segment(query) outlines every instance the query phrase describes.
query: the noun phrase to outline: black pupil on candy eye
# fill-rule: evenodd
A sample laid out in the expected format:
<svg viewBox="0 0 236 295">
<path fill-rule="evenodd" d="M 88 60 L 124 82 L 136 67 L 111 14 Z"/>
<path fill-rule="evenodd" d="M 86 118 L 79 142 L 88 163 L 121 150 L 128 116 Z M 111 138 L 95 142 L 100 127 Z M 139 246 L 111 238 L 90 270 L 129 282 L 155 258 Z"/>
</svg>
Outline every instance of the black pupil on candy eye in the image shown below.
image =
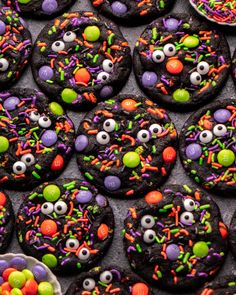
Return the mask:
<svg viewBox="0 0 236 295">
<path fill-rule="evenodd" d="M 200 66 L 200 70 L 204 70 L 204 66 Z"/>
<path fill-rule="evenodd" d="M 155 238 L 154 237 L 153 234 L 150 234 L 149 237 L 151 239 Z"/>
<path fill-rule="evenodd" d="M 197 76 L 196 79 L 197 80 L 199 81 L 200 80 L 200 76 Z"/>
<path fill-rule="evenodd" d="M 222 130 L 223 129 L 222 126 L 218 126 L 218 130 Z"/>
<path fill-rule="evenodd" d="M 107 79 L 107 76 L 104 75 L 102 78 L 105 80 Z"/>
<path fill-rule="evenodd" d="M 0 63 L 0 68 L 4 67 L 3 66 L 3 63 Z"/>
<path fill-rule="evenodd" d="M 45 209 L 49 208 L 48 207 L 48 205 L 46 204 L 42 207 Z"/>
<path fill-rule="evenodd" d="M 190 201 L 189 205 L 190 203 L 190 206 L 192 206 L 194 205 L 193 201 Z"/>
<path fill-rule="evenodd" d="M 45 122 L 49 120 L 47 119 L 49 118 L 45 117 L 43 119 Z"/>
<path fill-rule="evenodd" d="M 108 281 L 111 279 L 110 275 L 107 275 L 106 277 L 106 281 L 107 279 Z"/>
<path fill-rule="evenodd" d="M 56 42 L 55 44 L 56 46 L 60 46 L 60 42 Z"/>
<path fill-rule="evenodd" d="M 67 32 L 66 35 L 69 36 L 71 35 L 71 32 Z"/>
<path fill-rule="evenodd" d="M 151 222 L 150 218 L 147 218 L 146 221 L 146 223 L 150 223 Z"/>
<path fill-rule="evenodd" d="M 172 51 L 174 50 L 173 47 L 169 47 L 169 51 L 173 52 Z"/>
<path fill-rule="evenodd" d="M 104 134 L 103 133 L 102 137 L 104 140 L 108 137 Z"/>
<path fill-rule="evenodd" d="M 158 128 L 155 128 L 154 127 L 153 132 L 157 133 L 158 132 Z"/>
<path fill-rule="evenodd" d="M 108 128 L 110 126 L 110 122 L 106 122 L 105 124 Z"/>
<path fill-rule="evenodd" d="M 189 218 L 188 214 L 187 216 L 186 214 L 185 219 L 188 220 Z"/>
<path fill-rule="evenodd" d="M 71 248 L 72 248 L 76 245 L 72 242 L 69 244 Z"/>
<path fill-rule="evenodd" d="M 59 206 L 57 206 L 57 210 L 60 211 L 62 210 L 62 208 L 59 204 Z"/>
<path fill-rule="evenodd" d="M 89 281 L 87 281 L 89 280 L 85 281 L 85 285 L 88 286 L 89 285 Z"/>
<path fill-rule="evenodd" d="M 28 163 L 32 160 L 30 158 L 26 158 L 26 162 Z"/>
<path fill-rule="evenodd" d="M 86 249 L 85 251 L 84 249 L 82 252 L 83 255 L 86 255 L 87 253 Z"/>
<path fill-rule="evenodd" d="M 17 166 L 16 169 L 17 171 L 21 171 L 22 169 L 22 167 L 21 166 Z"/>
<path fill-rule="evenodd" d="M 146 138 L 147 136 L 146 132 L 145 134 L 144 132 L 142 135 L 143 138 Z"/>
<path fill-rule="evenodd" d="M 107 66 L 112 67 L 112 63 L 108 63 L 110 64 Z"/>
<path fill-rule="evenodd" d="M 208 136 L 206 135 L 208 134 L 204 133 L 202 135 L 204 138 Z"/>
<path fill-rule="evenodd" d="M 158 55 L 156 57 L 158 60 L 162 58 L 160 57 L 162 56 Z"/>
</svg>

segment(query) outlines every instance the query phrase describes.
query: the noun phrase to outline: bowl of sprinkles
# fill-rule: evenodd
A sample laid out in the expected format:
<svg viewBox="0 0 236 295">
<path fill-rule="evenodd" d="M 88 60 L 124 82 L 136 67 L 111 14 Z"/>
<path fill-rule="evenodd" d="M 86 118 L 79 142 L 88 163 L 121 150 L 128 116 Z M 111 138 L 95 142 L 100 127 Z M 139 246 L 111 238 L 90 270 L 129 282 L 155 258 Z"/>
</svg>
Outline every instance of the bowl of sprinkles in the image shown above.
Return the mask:
<svg viewBox="0 0 236 295">
<path fill-rule="evenodd" d="M 221 25 L 234 26 L 236 26 L 236 0 L 190 0 L 190 3 L 197 12 L 204 17 L 213 22 L 217 23 Z"/>
</svg>

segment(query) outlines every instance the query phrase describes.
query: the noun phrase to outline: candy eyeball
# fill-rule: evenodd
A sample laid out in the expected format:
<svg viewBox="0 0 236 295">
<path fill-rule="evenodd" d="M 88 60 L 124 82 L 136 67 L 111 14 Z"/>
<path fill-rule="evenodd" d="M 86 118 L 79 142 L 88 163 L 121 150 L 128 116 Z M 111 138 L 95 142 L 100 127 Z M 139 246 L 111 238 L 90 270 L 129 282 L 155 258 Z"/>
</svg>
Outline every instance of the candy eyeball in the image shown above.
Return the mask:
<svg viewBox="0 0 236 295">
<path fill-rule="evenodd" d="M 29 117 L 31 121 L 36 122 L 40 119 L 40 115 L 37 111 L 33 111 L 29 113 Z"/>
<path fill-rule="evenodd" d="M 155 225 L 155 221 L 153 216 L 149 215 L 146 215 L 142 217 L 141 221 L 141 225 L 143 228 L 147 228 L 147 229 L 151 228 Z"/>
<path fill-rule="evenodd" d="M 83 282 L 83 288 L 87 291 L 91 291 L 95 288 L 96 284 L 95 280 L 91 278 L 86 278 Z"/>
<path fill-rule="evenodd" d="M 180 216 L 180 222 L 185 225 L 189 225 L 188 226 L 192 225 L 194 221 L 194 217 L 192 213 L 190 212 L 183 212 Z"/>
<path fill-rule="evenodd" d="M 108 59 L 105 59 L 102 64 L 102 67 L 105 72 L 109 73 L 113 71 L 114 65 L 112 61 Z"/>
<path fill-rule="evenodd" d="M 199 85 L 202 81 L 202 79 L 201 75 L 197 72 L 193 72 L 192 74 L 191 72 L 190 78 L 190 82 L 194 85 Z"/>
<path fill-rule="evenodd" d="M 97 76 L 97 80 L 102 81 L 100 82 L 105 82 L 109 79 L 110 75 L 106 72 L 100 72 Z"/>
<path fill-rule="evenodd" d="M 79 247 L 79 241 L 77 239 L 69 238 L 66 242 L 66 248 L 70 249 L 71 250 L 77 250 Z"/>
<path fill-rule="evenodd" d="M 161 133 L 162 133 L 162 126 L 158 124 L 152 124 L 149 128 L 150 131 L 152 135 L 157 135 Z"/>
<path fill-rule="evenodd" d="M 47 117 L 45 116 L 43 116 L 39 118 L 38 123 L 40 127 L 45 128 L 49 128 L 51 125 L 51 120 Z"/>
<path fill-rule="evenodd" d="M 78 255 L 78 257 L 81 261 L 85 261 L 90 257 L 90 253 L 88 249 L 84 247 L 80 250 L 80 251 Z"/>
<path fill-rule="evenodd" d="M 195 209 L 195 205 L 196 205 L 194 201 L 192 199 L 188 198 L 183 201 L 183 202 L 185 210 L 190 211 L 196 210 Z"/>
<path fill-rule="evenodd" d="M 104 145 L 108 144 L 110 141 L 110 135 L 108 133 L 104 131 L 100 131 L 96 136 L 96 139 L 99 144 Z"/>
<path fill-rule="evenodd" d="M 165 55 L 163 51 L 159 50 L 155 50 L 152 54 L 152 60 L 156 63 L 162 63 L 164 61 L 165 57 Z"/>
<path fill-rule="evenodd" d="M 46 202 L 42 204 L 41 208 L 41 212 L 46 215 L 47 215 L 51 214 L 54 210 L 54 207 L 52 203 L 50 202 Z"/>
<path fill-rule="evenodd" d="M 219 136 L 223 136 L 225 135 L 227 131 L 227 127 L 225 125 L 221 124 L 217 124 L 213 129 L 213 131 L 214 135 Z"/>
<path fill-rule="evenodd" d="M 144 242 L 148 244 L 150 244 L 154 242 L 156 237 L 156 234 L 154 230 L 149 229 L 145 231 L 143 237 Z"/>
<path fill-rule="evenodd" d="M 26 173 L 25 172 L 27 167 L 26 167 L 25 163 L 21 161 L 18 161 L 14 163 L 13 166 L 13 172 L 18 175 Z"/>
<path fill-rule="evenodd" d="M 143 129 L 144 130 L 140 130 L 137 135 L 137 138 L 140 142 L 145 143 L 149 141 L 150 137 L 150 135 L 148 131 Z"/>
<path fill-rule="evenodd" d="M 176 49 L 174 44 L 169 43 L 165 45 L 163 49 L 164 54 L 168 57 L 174 56 L 176 53 Z"/>
<path fill-rule="evenodd" d="M 63 41 L 66 42 L 73 42 L 76 38 L 76 34 L 75 33 L 71 31 L 67 31 L 64 35 L 63 37 Z"/>
<path fill-rule="evenodd" d="M 108 119 L 104 121 L 103 125 L 103 129 L 107 132 L 113 132 L 115 130 L 116 122 L 114 119 Z"/>
<path fill-rule="evenodd" d="M 209 64 L 207 62 L 203 61 L 201 62 L 197 65 L 197 72 L 202 75 L 205 75 L 209 72 L 210 68 Z"/>
<path fill-rule="evenodd" d="M 67 204 L 63 201 L 59 201 L 57 202 L 56 202 L 54 206 L 54 210 L 57 214 L 62 215 L 66 213 L 68 209 L 68 208 Z"/>
<path fill-rule="evenodd" d="M 29 154 L 26 154 L 21 157 L 21 161 L 24 163 L 25 163 L 26 166 L 30 166 L 34 164 L 35 162 L 35 158 L 32 154 L 28 153 Z"/>
<path fill-rule="evenodd" d="M 56 41 L 52 44 L 51 49 L 55 52 L 59 52 L 64 50 L 65 48 L 65 43 L 62 41 Z"/>
<path fill-rule="evenodd" d="M 100 281 L 106 284 L 112 283 L 110 282 L 113 280 L 113 276 L 111 272 L 109 271 L 105 271 L 101 273 L 100 276 Z"/>
<path fill-rule="evenodd" d="M 213 137 L 213 135 L 211 131 L 209 130 L 205 130 L 201 132 L 199 138 L 199 140 L 203 143 L 208 143 L 212 141 Z"/>
<path fill-rule="evenodd" d="M 0 58 L 0 71 L 2 72 L 4 72 L 8 69 L 9 65 L 9 61 L 8 63 L 7 59 L 3 58 Z"/>
</svg>

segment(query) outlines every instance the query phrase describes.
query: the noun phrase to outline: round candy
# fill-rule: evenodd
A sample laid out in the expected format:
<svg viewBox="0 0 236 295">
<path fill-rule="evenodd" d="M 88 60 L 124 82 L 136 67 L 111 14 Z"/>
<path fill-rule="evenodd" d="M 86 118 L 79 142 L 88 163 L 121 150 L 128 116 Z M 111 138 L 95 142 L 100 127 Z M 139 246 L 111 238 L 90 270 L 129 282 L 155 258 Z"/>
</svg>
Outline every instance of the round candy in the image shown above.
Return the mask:
<svg viewBox="0 0 236 295">
<path fill-rule="evenodd" d="M 85 36 L 87 41 L 89 41 L 94 42 L 98 40 L 100 36 L 100 31 L 99 27 L 95 26 L 89 26 L 85 28 L 84 33 Z"/>
<path fill-rule="evenodd" d="M 202 149 L 201 145 L 195 143 L 191 143 L 193 144 L 189 144 L 186 148 L 186 151 L 185 151 L 187 158 L 191 159 L 192 160 L 196 160 L 200 158 L 202 154 Z"/>
<path fill-rule="evenodd" d="M 54 295 L 54 290 L 52 285 L 48 282 L 41 282 L 38 286 L 38 294 L 41 295 Z"/>
<path fill-rule="evenodd" d="M 119 177 L 115 176 L 106 176 L 104 180 L 104 184 L 105 188 L 109 191 L 115 191 L 119 189 L 121 185 L 121 182 Z"/>
<path fill-rule="evenodd" d="M 136 168 L 140 163 L 140 157 L 138 153 L 134 152 L 129 152 L 125 154 L 123 158 L 123 162 L 126 167 L 131 168 Z"/>
<path fill-rule="evenodd" d="M 8 98 L 4 101 L 3 106 L 7 111 L 11 111 L 16 109 L 18 104 L 20 103 L 20 101 L 18 97 L 10 97 Z"/>
<path fill-rule="evenodd" d="M 76 139 L 75 143 L 75 147 L 76 151 L 80 152 L 84 150 L 88 145 L 88 137 L 84 135 L 79 135 Z"/>
<path fill-rule="evenodd" d="M 37 282 L 41 282 L 46 280 L 47 276 L 47 274 L 46 270 L 43 266 L 39 265 L 35 265 L 32 269 L 32 272 L 34 276 L 37 281 Z"/>
<path fill-rule="evenodd" d="M 39 70 L 39 78 L 44 81 L 50 80 L 53 77 L 54 73 L 52 68 L 48 66 L 42 66 Z"/>
<path fill-rule="evenodd" d="M 175 18 L 168 18 L 165 23 L 165 25 L 168 31 L 176 31 L 174 30 L 178 29 L 179 24 L 179 20 L 178 20 Z"/>
<path fill-rule="evenodd" d="M 231 112 L 229 110 L 225 109 L 218 109 L 218 110 L 214 112 L 214 118 L 216 122 L 223 123 L 227 122 L 231 116 Z"/>
<path fill-rule="evenodd" d="M 51 102 L 49 105 L 49 107 L 52 113 L 58 116 L 60 116 L 64 114 L 64 111 L 60 104 L 59 104 L 55 102 Z"/>
<path fill-rule="evenodd" d="M 166 251 L 167 258 L 172 261 L 173 261 L 177 260 L 180 254 L 180 251 L 178 245 L 174 244 L 171 244 L 167 246 Z"/>
<path fill-rule="evenodd" d="M 6 152 L 9 148 L 9 142 L 7 138 L 3 136 L 0 136 L 0 153 L 2 153 Z"/>
<path fill-rule="evenodd" d="M 199 39 L 197 37 L 193 36 L 189 36 L 185 38 L 183 42 L 183 45 L 187 47 L 188 48 L 194 48 L 198 46 L 199 44 Z"/>
<path fill-rule="evenodd" d="M 43 197 L 44 195 L 45 200 L 52 202 L 58 200 L 60 198 L 61 194 L 60 188 L 57 185 L 51 184 L 49 185 L 48 185 L 44 188 L 43 193 Z"/>
<path fill-rule="evenodd" d="M 188 91 L 184 89 L 177 89 L 173 94 L 173 99 L 178 102 L 185 102 L 189 101 L 190 97 L 190 95 Z"/>
<path fill-rule="evenodd" d="M 19 271 L 15 271 L 11 273 L 8 279 L 9 283 L 10 284 L 12 288 L 21 288 L 25 285 L 26 279 L 23 273 Z"/>
<path fill-rule="evenodd" d="M 41 138 L 43 145 L 47 146 L 45 147 L 50 147 L 56 143 L 58 138 L 56 132 L 52 130 L 46 130 L 43 134 Z"/>
<path fill-rule="evenodd" d="M 147 71 L 143 73 L 142 78 L 142 85 L 145 87 L 150 87 L 154 85 L 157 81 L 158 77 L 157 79 L 157 74 L 154 72 Z"/>
<path fill-rule="evenodd" d="M 11 259 L 10 262 L 10 266 L 17 269 L 17 270 L 21 270 L 20 271 L 26 268 L 27 266 L 27 262 L 24 258 L 20 257 L 15 257 Z"/>
<path fill-rule="evenodd" d="M 217 157 L 219 164 L 220 164 L 225 167 L 228 167 L 232 165 L 235 161 L 235 154 L 232 150 L 226 149 L 221 150 L 218 154 Z"/>
<path fill-rule="evenodd" d="M 90 191 L 84 190 L 85 191 L 81 190 L 76 194 L 76 198 L 78 202 L 84 204 L 84 203 L 88 203 L 92 200 L 93 196 L 93 195 Z"/>
<path fill-rule="evenodd" d="M 51 254 L 45 254 L 42 258 L 42 262 L 50 268 L 55 268 L 57 265 L 57 259 L 55 255 Z"/>
<path fill-rule="evenodd" d="M 193 245 L 193 252 L 196 257 L 201 258 L 202 258 L 208 255 L 209 251 L 209 248 L 206 242 L 202 241 L 198 242 Z"/>
<path fill-rule="evenodd" d="M 112 3 L 111 6 L 112 12 L 116 15 L 122 15 L 126 13 L 128 9 L 127 7 L 128 6 L 123 3 L 119 1 L 116 1 Z"/>
</svg>

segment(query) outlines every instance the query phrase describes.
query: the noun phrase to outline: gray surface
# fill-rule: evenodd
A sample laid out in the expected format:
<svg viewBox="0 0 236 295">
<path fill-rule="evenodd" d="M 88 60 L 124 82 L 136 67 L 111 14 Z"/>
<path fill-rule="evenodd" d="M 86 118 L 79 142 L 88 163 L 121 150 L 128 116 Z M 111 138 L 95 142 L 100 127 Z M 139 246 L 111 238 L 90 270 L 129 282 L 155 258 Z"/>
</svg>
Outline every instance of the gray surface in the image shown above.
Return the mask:
<svg viewBox="0 0 236 295">
<path fill-rule="evenodd" d="M 124 219 L 128 208 L 136 202 L 134 201 L 114 200 L 110 199 L 111 206 L 113 207 L 116 221 L 116 229 L 113 243 L 108 253 L 101 263 L 103 265 L 114 264 L 128 268 L 129 267 L 123 250 L 121 235 L 121 231 Z M 234 210 L 236 209 L 236 200 L 228 198 L 221 199 L 219 196 L 213 196 L 215 200 L 220 207 L 225 223 L 228 225 Z M 168 179 L 167 184 L 172 183 L 192 184 L 191 180 L 186 176 L 179 160 L 179 158 L 170 178 Z M 133 28 L 120 28 L 129 42 L 132 49 L 136 40 L 145 27 L 144 26 Z M 122 93 L 142 94 L 135 81 L 133 73 L 132 73 L 128 82 L 122 91 Z M 233 83 L 232 78 L 230 77 L 225 88 L 223 89 L 221 94 L 216 99 L 222 98 L 235 97 L 235 89 Z M 36 87 L 31 74 L 30 68 L 28 68 L 23 77 L 18 83 L 17 86 L 22 87 Z M 230 253 L 227 258 L 227 262 L 220 274 L 229 274 L 234 273 L 236 276 L 236 264 Z M 78 177 L 79 173 L 77 167 L 75 157 L 75 155 L 62 176 L 69 177 Z M 34 40 L 39 32 L 47 22 L 43 21 L 28 21 L 30 31 L 31 31 Z M 178 114 L 173 112 L 169 112 L 179 132 L 183 124 L 190 114 Z M 194 12 L 186 0 L 180 0 L 176 2 L 173 11 L 176 12 Z M 233 51 L 236 46 L 236 31 L 229 32 L 229 28 L 221 28 L 226 33 L 231 49 L 231 54 Z M 22 193 L 10 191 L 8 191 L 13 202 L 15 211 L 16 213 L 22 199 Z M 92 9 L 89 0 L 79 0 L 70 10 L 79 10 Z M 14 239 L 9 247 L 8 252 L 22 252 L 14 235 Z M 74 122 L 77 129 L 77 127 L 79 122 L 83 115 L 75 112 L 68 112 L 69 115 Z M 62 286 L 64 292 L 74 277 L 65 278 L 59 277 L 59 280 Z M 169 294 L 156 289 L 155 294 Z"/>
</svg>

